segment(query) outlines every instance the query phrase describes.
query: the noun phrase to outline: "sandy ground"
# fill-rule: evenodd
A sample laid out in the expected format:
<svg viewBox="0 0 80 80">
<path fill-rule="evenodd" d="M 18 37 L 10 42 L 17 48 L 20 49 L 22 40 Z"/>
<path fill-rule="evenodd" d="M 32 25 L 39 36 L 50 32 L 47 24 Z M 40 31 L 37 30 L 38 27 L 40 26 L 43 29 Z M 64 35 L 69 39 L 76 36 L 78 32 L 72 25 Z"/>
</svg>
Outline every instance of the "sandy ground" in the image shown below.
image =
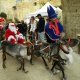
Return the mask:
<svg viewBox="0 0 80 80">
<path fill-rule="evenodd" d="M 21 71 L 16 71 L 16 70 L 19 65 L 19 64 L 16 59 L 9 56 L 7 56 L 7 59 L 6 64 L 7 68 L 5 69 L 2 68 L 2 52 L 0 52 L 0 80 L 60 80 L 61 76 L 61 75 L 59 72 L 57 75 L 53 75 L 50 71 L 51 70 L 47 70 L 44 65 L 42 59 L 38 57 L 35 57 L 33 60 L 34 65 L 31 65 L 28 60 L 25 60 L 26 64 L 25 66 L 26 70 L 30 71 L 26 74 Z M 72 64 L 68 66 L 66 66 L 65 70 L 67 78 L 69 79 L 67 80 L 80 80 L 80 55 L 76 54 L 78 53 L 73 53 L 74 62 Z"/>
</svg>

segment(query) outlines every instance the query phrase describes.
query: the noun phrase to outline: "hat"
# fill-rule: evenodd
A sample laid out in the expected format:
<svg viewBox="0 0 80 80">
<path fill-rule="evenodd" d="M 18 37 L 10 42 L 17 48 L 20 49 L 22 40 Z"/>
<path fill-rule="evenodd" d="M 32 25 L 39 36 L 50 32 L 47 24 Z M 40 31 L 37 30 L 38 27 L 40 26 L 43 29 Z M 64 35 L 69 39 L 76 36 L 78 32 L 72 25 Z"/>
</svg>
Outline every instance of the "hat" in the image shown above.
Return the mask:
<svg viewBox="0 0 80 80">
<path fill-rule="evenodd" d="M 36 18 L 37 17 L 42 15 L 41 14 L 37 14 Z"/>
<path fill-rule="evenodd" d="M 5 19 L 1 17 L 0 18 L 0 22 L 3 22 Z"/>
<path fill-rule="evenodd" d="M 49 19 L 50 18 L 56 18 L 57 16 L 56 12 L 55 11 L 52 7 L 53 6 L 49 6 L 48 8 L 47 6 L 47 11 Z"/>
</svg>

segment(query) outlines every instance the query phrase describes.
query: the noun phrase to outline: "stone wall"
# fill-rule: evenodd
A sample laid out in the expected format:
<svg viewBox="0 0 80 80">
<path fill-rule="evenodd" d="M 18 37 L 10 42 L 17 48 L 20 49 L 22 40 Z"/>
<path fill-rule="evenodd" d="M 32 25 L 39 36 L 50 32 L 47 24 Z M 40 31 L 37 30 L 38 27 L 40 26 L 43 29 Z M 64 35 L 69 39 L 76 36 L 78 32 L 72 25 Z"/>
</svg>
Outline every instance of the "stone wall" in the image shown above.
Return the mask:
<svg viewBox="0 0 80 80">
<path fill-rule="evenodd" d="M 61 0 L 63 13 L 63 24 L 65 28 L 66 36 L 67 37 L 75 38 L 78 36 L 76 35 L 80 33 L 80 0 Z"/>
</svg>

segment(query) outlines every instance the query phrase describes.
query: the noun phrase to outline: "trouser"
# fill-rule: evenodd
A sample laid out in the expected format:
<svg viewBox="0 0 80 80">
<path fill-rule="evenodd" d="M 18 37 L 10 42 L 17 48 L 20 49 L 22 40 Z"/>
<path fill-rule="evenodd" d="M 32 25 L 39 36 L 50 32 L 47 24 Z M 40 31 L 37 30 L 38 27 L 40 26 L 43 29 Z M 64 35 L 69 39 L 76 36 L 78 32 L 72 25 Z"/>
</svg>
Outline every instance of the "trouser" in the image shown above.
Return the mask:
<svg viewBox="0 0 80 80">
<path fill-rule="evenodd" d="M 45 35 L 45 33 L 43 32 L 38 32 L 38 40 L 43 41 L 41 42 L 46 42 Z"/>
</svg>

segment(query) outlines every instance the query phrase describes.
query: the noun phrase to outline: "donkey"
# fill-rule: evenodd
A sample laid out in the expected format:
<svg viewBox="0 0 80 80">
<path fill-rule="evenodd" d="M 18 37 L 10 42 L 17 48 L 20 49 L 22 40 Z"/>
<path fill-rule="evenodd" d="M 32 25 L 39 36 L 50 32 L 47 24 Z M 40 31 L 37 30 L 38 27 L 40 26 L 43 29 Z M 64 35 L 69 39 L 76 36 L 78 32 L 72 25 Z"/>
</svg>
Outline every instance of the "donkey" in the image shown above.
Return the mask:
<svg viewBox="0 0 80 80">
<path fill-rule="evenodd" d="M 62 80 L 66 80 L 67 79 L 65 75 L 64 69 L 64 65 L 66 65 L 66 63 L 72 63 L 73 59 L 72 52 L 73 54 L 73 51 L 71 47 L 74 47 L 78 42 L 78 40 L 76 39 L 71 39 L 70 41 L 67 39 L 63 39 L 65 40 L 61 40 L 57 43 L 52 44 L 50 55 L 50 57 L 53 61 L 52 67 L 51 70 L 53 72 L 55 71 L 53 70 L 57 67 L 55 66 L 58 66 L 58 69 L 62 71 L 62 76 L 63 74 Z M 65 57 L 63 57 L 64 54 Z M 62 53 L 63 51 L 63 55 Z"/>
<path fill-rule="evenodd" d="M 76 45 L 77 44 L 77 40 L 71 40 L 71 43 L 68 44 L 68 40 L 66 39 L 64 40 L 62 40 L 56 43 L 53 43 L 51 44 L 38 42 L 38 43 L 34 45 L 34 52 L 35 50 L 34 54 L 39 56 L 42 57 L 43 60 L 46 67 L 47 69 L 48 67 L 48 65 L 47 64 L 44 56 L 46 55 L 48 56 L 46 56 L 49 61 L 53 60 L 52 61 L 52 66 L 51 71 L 54 72 L 54 67 L 55 69 L 57 65 L 58 67 L 58 69 L 62 71 L 63 78 L 62 79 L 62 80 L 66 80 L 66 76 L 65 76 L 63 64 L 64 66 L 66 63 L 67 62 L 71 61 L 70 62 L 72 61 L 72 57 L 71 59 L 72 55 L 70 58 L 67 56 L 66 57 L 68 58 L 63 58 L 61 55 L 61 51 L 63 51 L 63 54 L 66 55 L 72 54 L 72 50 L 71 52 L 72 48 L 71 50 L 70 45 L 72 47 Z"/>
<path fill-rule="evenodd" d="M 44 58 L 44 55 L 47 59 L 48 55 L 49 51 L 50 53 L 50 45 L 48 43 L 44 43 L 40 41 L 36 41 L 38 42 L 34 44 L 33 53 L 33 55 L 36 55 L 37 57 L 41 57 L 44 62 L 44 63 L 46 67 L 47 69 L 48 67 L 48 66 Z"/>
<path fill-rule="evenodd" d="M 58 44 L 54 44 L 54 47 L 53 45 L 51 51 L 50 56 L 52 60 L 53 60 L 52 65 L 51 71 L 54 73 L 55 73 L 55 69 L 56 67 L 60 70 L 62 71 L 62 76 L 63 74 L 62 80 L 66 80 L 66 78 L 64 70 L 64 65 L 65 65 L 67 61 L 68 60 L 64 58 L 63 60 L 62 56 L 61 58 L 60 51 L 63 51 L 64 56 L 65 54 L 69 54 L 69 50 L 68 49 L 64 49 L 63 44 L 65 47 L 65 44 L 61 43 L 62 44 L 58 43 Z M 55 51 L 54 52 L 54 50 L 55 50 Z"/>
<path fill-rule="evenodd" d="M 20 67 L 16 70 L 18 71 L 21 70 L 25 72 L 25 73 L 29 72 L 25 70 L 25 63 L 24 58 L 27 56 L 31 58 L 31 55 L 28 56 L 27 52 L 28 52 L 27 46 L 22 44 L 15 44 L 11 42 L 7 41 L 2 41 L 2 53 L 3 65 L 2 63 L 3 68 L 6 68 L 5 62 L 6 60 L 6 56 L 7 54 L 11 56 L 16 58 L 20 63 Z"/>
</svg>

